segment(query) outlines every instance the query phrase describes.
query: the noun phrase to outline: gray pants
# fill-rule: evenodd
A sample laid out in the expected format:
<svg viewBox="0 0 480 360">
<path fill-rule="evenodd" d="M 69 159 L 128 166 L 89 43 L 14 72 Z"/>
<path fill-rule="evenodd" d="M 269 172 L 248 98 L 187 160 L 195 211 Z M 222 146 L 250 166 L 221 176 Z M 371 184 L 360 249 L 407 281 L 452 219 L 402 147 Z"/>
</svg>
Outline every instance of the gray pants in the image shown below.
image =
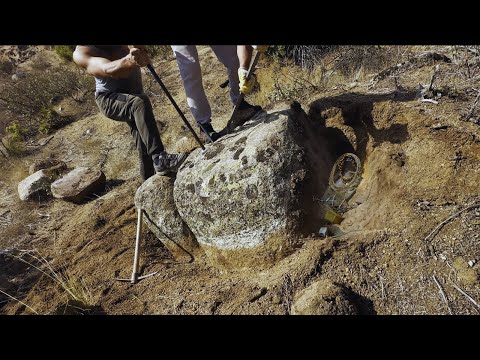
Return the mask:
<svg viewBox="0 0 480 360">
<path fill-rule="evenodd" d="M 96 95 L 96 102 L 103 115 L 113 120 L 126 122 L 129 126 L 139 154 L 140 164 L 140 172 L 143 182 L 155 173 L 152 157 L 161 153 L 164 149 L 156 123 L 149 98 L 144 94 L 131 95 L 131 94 L 116 92 L 109 92 Z"/>
<path fill-rule="evenodd" d="M 176 58 L 186 95 L 188 104 L 193 116 L 197 123 L 204 124 L 210 122 L 211 118 L 211 109 L 203 87 L 201 69 L 197 50 L 195 45 L 171 45 L 172 49 Z M 229 80 L 230 92 L 231 104 L 235 104 L 239 96 L 239 83 L 238 74 L 239 62 L 236 49 L 236 45 L 212 45 L 211 47 L 219 61 L 226 66 Z"/>
</svg>

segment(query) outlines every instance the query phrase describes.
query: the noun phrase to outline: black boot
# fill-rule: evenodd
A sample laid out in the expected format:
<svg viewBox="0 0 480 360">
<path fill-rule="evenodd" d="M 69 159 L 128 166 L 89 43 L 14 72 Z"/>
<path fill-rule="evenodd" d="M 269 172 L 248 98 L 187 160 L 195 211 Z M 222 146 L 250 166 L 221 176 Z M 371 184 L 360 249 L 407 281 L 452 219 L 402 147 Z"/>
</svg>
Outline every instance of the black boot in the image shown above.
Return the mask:
<svg viewBox="0 0 480 360">
<path fill-rule="evenodd" d="M 203 124 L 199 124 L 202 142 L 206 143 L 210 142 L 210 138 L 213 142 L 220 138 L 219 132 L 218 134 L 213 128 L 211 124 L 211 122 L 210 122 Z"/>
<path fill-rule="evenodd" d="M 239 126 L 243 125 L 245 123 L 256 115 L 263 110 L 261 106 L 256 106 L 249 104 L 246 100 L 241 100 L 243 101 L 239 104 L 234 116 L 231 121 L 230 130 L 232 131 Z"/>
<path fill-rule="evenodd" d="M 155 170 L 157 174 L 162 175 L 166 175 L 170 173 L 176 173 L 179 168 L 187 157 L 187 153 L 173 154 L 169 154 L 164 151 L 153 159 L 154 165 Z"/>
<path fill-rule="evenodd" d="M 250 110 L 251 111 L 255 114 L 263 110 L 261 106 L 257 105 L 253 105 L 249 104 L 244 98 L 238 107 L 238 111 Z"/>
</svg>

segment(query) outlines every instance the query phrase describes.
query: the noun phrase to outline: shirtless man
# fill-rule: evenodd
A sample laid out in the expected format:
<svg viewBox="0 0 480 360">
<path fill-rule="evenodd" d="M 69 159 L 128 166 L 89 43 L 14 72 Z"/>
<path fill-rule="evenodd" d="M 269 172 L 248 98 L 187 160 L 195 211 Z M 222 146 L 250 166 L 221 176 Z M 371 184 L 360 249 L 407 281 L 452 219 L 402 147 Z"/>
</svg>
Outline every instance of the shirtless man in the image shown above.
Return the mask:
<svg viewBox="0 0 480 360">
<path fill-rule="evenodd" d="M 188 154 L 170 154 L 165 151 L 157 126 L 149 98 L 144 94 L 140 68 L 150 64 L 150 59 L 144 48 L 136 45 L 129 47 L 125 45 L 77 45 L 73 55 L 74 62 L 86 70 L 90 75 L 94 76 L 96 84 L 95 98 L 100 111 L 107 117 L 113 120 L 127 122 L 139 153 L 140 165 L 140 174 L 143 181 L 155 174 L 166 175 L 170 173 L 175 173 L 186 158 Z"/>
</svg>

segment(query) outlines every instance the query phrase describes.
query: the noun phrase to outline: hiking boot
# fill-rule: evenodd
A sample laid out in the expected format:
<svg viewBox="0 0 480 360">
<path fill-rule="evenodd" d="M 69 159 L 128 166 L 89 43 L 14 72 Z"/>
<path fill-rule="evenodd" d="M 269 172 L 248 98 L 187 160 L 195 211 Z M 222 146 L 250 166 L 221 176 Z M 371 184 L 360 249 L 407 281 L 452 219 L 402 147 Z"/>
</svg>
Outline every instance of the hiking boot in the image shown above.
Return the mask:
<svg viewBox="0 0 480 360">
<path fill-rule="evenodd" d="M 208 143 L 211 141 L 210 140 L 207 135 L 208 134 L 212 140 L 212 141 L 216 141 L 219 137 L 220 139 L 220 134 L 214 130 L 210 122 L 207 123 L 199 125 L 201 138 L 204 143 Z"/>
<path fill-rule="evenodd" d="M 263 110 L 261 106 L 256 105 L 252 105 L 247 102 L 244 98 L 238 107 L 238 111 L 251 110 L 255 112 L 253 113 L 257 113 Z"/>
<path fill-rule="evenodd" d="M 237 109 L 233 119 L 232 120 L 232 130 L 239 126 L 243 125 L 246 122 L 252 118 L 257 114 L 263 110 L 261 106 L 256 106 L 249 104 L 246 100 L 242 100 Z"/>
<path fill-rule="evenodd" d="M 153 160 L 156 173 L 160 175 L 166 175 L 170 173 L 176 173 L 179 168 L 187 157 L 187 153 L 173 154 L 169 154 L 164 151 Z"/>
</svg>

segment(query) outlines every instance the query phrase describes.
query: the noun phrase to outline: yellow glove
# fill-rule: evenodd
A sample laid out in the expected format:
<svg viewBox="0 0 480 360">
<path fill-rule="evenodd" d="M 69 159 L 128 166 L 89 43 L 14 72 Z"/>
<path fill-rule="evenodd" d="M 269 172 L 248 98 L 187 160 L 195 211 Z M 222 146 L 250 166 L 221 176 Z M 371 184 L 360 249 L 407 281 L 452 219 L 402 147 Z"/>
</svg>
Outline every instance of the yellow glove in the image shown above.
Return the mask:
<svg viewBox="0 0 480 360">
<path fill-rule="evenodd" d="M 256 81 L 255 79 L 255 75 L 253 73 L 250 78 L 250 79 L 247 80 L 247 76 L 248 70 L 244 68 L 239 68 L 238 71 L 240 92 L 246 95 L 252 92 L 254 86 Z"/>
<path fill-rule="evenodd" d="M 259 52 L 262 53 L 266 52 L 267 48 L 268 50 L 269 45 L 253 45 L 251 46 Z"/>
</svg>

